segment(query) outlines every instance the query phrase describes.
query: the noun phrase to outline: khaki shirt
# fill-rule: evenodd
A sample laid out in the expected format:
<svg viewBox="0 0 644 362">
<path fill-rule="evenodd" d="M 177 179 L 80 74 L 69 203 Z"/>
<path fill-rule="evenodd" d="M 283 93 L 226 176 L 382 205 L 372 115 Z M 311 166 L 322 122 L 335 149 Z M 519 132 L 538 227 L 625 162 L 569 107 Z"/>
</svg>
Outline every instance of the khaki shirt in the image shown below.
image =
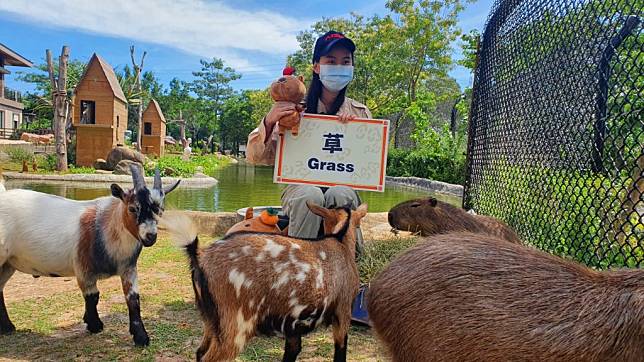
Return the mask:
<svg viewBox="0 0 644 362">
<path fill-rule="evenodd" d="M 277 123 L 274 127 L 271 135 L 265 144 L 264 141 L 266 138 L 266 130 L 263 119 L 257 127 L 249 134 L 247 143 L 246 154 L 247 161 L 253 164 L 273 165 L 275 161 L 277 140 L 278 138 L 279 126 Z M 372 118 L 371 113 L 366 106 L 346 96 L 344 101 L 337 113 L 339 115 L 354 115 L 359 118 Z M 322 114 L 326 112 L 326 108 L 322 102 L 318 100 L 318 112 Z"/>
</svg>

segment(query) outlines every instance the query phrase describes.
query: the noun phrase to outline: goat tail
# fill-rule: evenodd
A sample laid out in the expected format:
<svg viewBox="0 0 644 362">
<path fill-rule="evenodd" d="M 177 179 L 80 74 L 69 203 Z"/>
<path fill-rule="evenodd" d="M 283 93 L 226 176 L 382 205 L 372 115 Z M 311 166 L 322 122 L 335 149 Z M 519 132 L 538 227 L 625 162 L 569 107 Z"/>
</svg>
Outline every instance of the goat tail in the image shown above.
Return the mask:
<svg viewBox="0 0 644 362">
<path fill-rule="evenodd" d="M 165 216 L 159 221 L 159 228 L 168 231 L 175 242 L 178 246 L 183 247 L 190 261 L 190 265 L 192 277 L 192 282 L 197 306 L 204 320 L 208 321 L 214 330 L 216 336 L 219 340 L 219 334 L 220 328 L 219 323 L 218 308 L 210 292 L 208 280 L 199 262 L 199 243 L 196 226 L 185 214 L 174 214 Z"/>
</svg>

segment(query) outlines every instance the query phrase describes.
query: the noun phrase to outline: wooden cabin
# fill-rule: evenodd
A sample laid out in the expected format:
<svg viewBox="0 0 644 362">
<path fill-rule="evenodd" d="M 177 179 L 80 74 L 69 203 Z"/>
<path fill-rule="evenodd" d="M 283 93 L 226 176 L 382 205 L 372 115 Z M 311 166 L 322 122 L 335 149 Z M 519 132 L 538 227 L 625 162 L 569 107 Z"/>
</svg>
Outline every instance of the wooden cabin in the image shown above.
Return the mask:
<svg viewBox="0 0 644 362">
<path fill-rule="evenodd" d="M 105 159 L 114 147 L 124 145 L 128 114 L 127 107 L 127 101 L 112 67 L 102 58 L 98 54 L 93 54 L 78 85 L 74 91 L 73 104 L 73 124 L 76 129 L 76 166 L 91 166 L 97 158 Z"/>
<path fill-rule="evenodd" d="M 163 156 L 165 148 L 164 146 L 166 134 L 166 121 L 159 105 L 157 101 L 152 98 L 143 114 L 143 132 L 141 140 L 142 145 L 141 149 L 144 154 L 153 154 L 159 157 Z"/>
</svg>

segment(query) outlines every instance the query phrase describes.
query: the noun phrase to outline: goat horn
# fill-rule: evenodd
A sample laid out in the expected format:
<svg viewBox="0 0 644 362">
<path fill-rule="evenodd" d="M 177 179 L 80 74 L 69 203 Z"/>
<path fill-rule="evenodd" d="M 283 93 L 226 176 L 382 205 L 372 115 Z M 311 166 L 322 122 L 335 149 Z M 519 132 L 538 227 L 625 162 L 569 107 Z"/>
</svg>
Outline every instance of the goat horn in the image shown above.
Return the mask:
<svg viewBox="0 0 644 362">
<path fill-rule="evenodd" d="M 157 167 L 155 171 L 154 181 L 154 185 L 153 188 L 159 190 L 163 189 L 162 188 L 162 182 L 159 168 Z"/>
<path fill-rule="evenodd" d="M 133 183 L 136 190 L 145 188 L 146 187 L 145 180 L 136 164 L 131 164 L 130 167 L 132 174 Z"/>
<path fill-rule="evenodd" d="M 179 179 L 174 184 L 167 187 L 163 190 L 165 195 L 166 194 L 167 194 L 174 190 L 179 184 L 182 181 Z"/>
</svg>

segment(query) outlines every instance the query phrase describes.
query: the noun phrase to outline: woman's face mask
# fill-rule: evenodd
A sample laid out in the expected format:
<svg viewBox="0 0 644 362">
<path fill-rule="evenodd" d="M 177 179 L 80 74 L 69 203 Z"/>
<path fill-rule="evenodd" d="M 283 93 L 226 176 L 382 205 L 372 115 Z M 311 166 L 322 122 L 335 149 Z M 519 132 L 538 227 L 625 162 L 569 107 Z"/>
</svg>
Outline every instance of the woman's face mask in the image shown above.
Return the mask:
<svg viewBox="0 0 644 362">
<path fill-rule="evenodd" d="M 353 71 L 354 67 L 350 65 L 320 64 L 320 71 L 319 73 L 320 79 L 325 88 L 334 92 L 338 92 L 347 86 L 353 78 Z"/>
</svg>

